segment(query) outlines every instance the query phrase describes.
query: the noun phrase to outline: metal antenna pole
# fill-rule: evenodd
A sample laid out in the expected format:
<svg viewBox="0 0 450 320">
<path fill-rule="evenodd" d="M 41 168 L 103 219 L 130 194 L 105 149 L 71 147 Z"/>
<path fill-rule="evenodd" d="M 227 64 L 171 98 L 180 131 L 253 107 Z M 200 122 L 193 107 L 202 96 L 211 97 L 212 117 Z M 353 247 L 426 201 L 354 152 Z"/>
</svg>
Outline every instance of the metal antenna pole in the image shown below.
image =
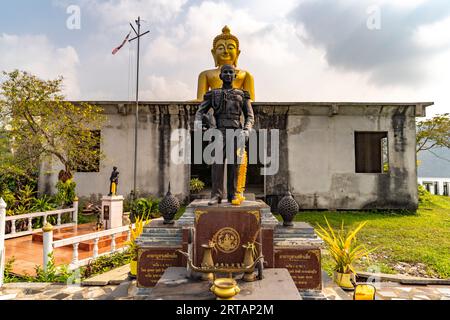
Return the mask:
<svg viewBox="0 0 450 320">
<path fill-rule="evenodd" d="M 137 166 L 138 144 L 138 128 L 139 106 L 139 82 L 140 60 L 140 37 L 150 32 L 148 31 L 142 34 L 140 33 L 141 27 L 141 20 L 139 16 L 138 19 L 135 21 L 137 26 L 137 30 L 130 24 L 133 30 L 136 34 L 136 36 L 128 41 L 130 42 L 137 39 L 137 63 L 136 86 L 136 99 L 135 122 L 135 135 L 134 158 L 134 167 L 133 188 L 133 199 L 136 199 L 137 179 Z"/>
</svg>

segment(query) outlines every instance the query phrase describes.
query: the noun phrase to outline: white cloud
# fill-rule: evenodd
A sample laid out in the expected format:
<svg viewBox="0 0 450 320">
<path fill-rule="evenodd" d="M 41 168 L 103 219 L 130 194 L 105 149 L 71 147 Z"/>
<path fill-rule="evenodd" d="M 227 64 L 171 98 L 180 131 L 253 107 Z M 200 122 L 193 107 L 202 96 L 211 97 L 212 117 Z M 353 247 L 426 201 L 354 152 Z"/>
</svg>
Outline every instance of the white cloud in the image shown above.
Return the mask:
<svg viewBox="0 0 450 320">
<path fill-rule="evenodd" d="M 442 71 L 450 68 L 450 51 L 441 51 L 448 43 L 448 19 L 424 26 L 416 30 L 415 39 L 421 46 L 440 50 L 441 53 L 422 61 L 413 67 L 425 69 L 425 81 L 416 84 L 394 83 L 381 86 L 371 81 L 371 72 L 360 70 L 348 70 L 328 65 L 325 50 L 305 45 L 302 30 L 293 25 L 288 13 L 299 3 L 307 0 L 285 0 L 275 5 L 271 1 L 251 0 L 244 2 L 238 1 L 207 1 L 188 3 L 184 0 L 166 1 L 160 0 L 142 1 L 109 0 L 101 2 L 82 0 L 82 13 L 88 11 L 89 16 L 98 18 L 97 28 L 82 44 L 84 49 L 80 71 L 82 98 L 104 100 L 134 99 L 134 65 L 129 69 L 129 57 L 127 46 L 116 56 L 111 55 L 110 50 L 118 44 L 129 28 L 128 22 L 140 14 L 142 18 L 148 21 L 143 28 L 151 30 L 151 34 L 143 38 L 141 50 L 141 99 L 146 100 L 190 100 L 196 97 L 197 75 L 203 70 L 213 68 L 213 60 L 210 52 L 213 39 L 226 23 L 239 38 L 242 52 L 239 61 L 239 67 L 250 71 L 255 77 L 256 96 L 258 101 L 435 101 L 436 105 L 428 109 L 429 114 L 447 112 L 450 101 L 447 86 L 450 80 Z M 395 6 L 399 10 L 408 10 L 424 3 L 423 0 L 403 1 L 374 0 L 374 4 Z M 130 48 L 134 51 L 134 43 Z"/>
<path fill-rule="evenodd" d="M 109 0 L 103 1 L 87 0 L 80 1 L 83 11 L 99 19 L 100 25 L 106 29 L 113 27 L 127 26 L 130 21 L 134 21 L 139 16 L 146 21 L 142 23 L 146 25 L 164 23 L 173 20 L 181 11 L 187 0 L 137 0 L 133 1 L 125 0 Z M 69 1 L 61 1 L 59 5 L 67 5 Z"/>
<path fill-rule="evenodd" d="M 11 35 L 3 33 L 0 37 L 0 52 L 1 62 L 0 69 L 3 71 L 10 71 L 14 69 L 18 69 L 36 74 L 36 75 L 45 79 L 53 79 L 64 75 L 64 92 L 69 99 L 80 98 L 80 93 L 77 69 L 79 62 L 77 51 L 71 46 L 59 48 L 50 42 L 48 38 L 44 35 Z"/>
<path fill-rule="evenodd" d="M 416 42 L 422 46 L 427 47 L 431 47 L 437 49 L 444 47 L 448 47 L 450 44 L 450 38 L 449 34 L 450 28 L 450 17 L 447 18 L 428 25 L 421 26 L 416 30 L 415 34 L 415 38 Z"/>
<path fill-rule="evenodd" d="M 172 101 L 187 100 L 192 99 L 190 87 L 185 83 L 176 79 L 168 79 L 165 77 L 152 75 L 145 78 L 143 82 L 145 89 L 141 92 L 141 96 L 142 100 L 157 101 L 163 101 L 161 100 Z"/>
</svg>

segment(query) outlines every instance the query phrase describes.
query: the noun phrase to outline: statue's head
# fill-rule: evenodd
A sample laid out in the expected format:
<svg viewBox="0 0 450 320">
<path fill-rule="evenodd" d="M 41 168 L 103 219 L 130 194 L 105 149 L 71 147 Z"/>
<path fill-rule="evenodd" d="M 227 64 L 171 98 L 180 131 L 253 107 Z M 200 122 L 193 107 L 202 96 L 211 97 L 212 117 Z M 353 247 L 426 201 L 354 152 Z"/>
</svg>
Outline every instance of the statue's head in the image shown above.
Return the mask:
<svg viewBox="0 0 450 320">
<path fill-rule="evenodd" d="M 215 37 L 213 43 L 213 47 L 211 51 L 215 62 L 216 67 L 228 64 L 232 65 L 236 67 L 238 59 L 240 53 L 239 46 L 239 41 L 237 37 L 231 34 L 228 26 L 225 26 L 222 30 L 222 34 Z"/>
<path fill-rule="evenodd" d="M 231 84 L 234 80 L 236 77 L 235 69 L 233 65 L 226 64 L 221 67 L 220 75 L 220 79 L 224 82 L 222 83 L 227 83 Z"/>
<path fill-rule="evenodd" d="M 113 168 L 113 171 L 116 171 L 118 169 L 115 165 Z"/>
</svg>

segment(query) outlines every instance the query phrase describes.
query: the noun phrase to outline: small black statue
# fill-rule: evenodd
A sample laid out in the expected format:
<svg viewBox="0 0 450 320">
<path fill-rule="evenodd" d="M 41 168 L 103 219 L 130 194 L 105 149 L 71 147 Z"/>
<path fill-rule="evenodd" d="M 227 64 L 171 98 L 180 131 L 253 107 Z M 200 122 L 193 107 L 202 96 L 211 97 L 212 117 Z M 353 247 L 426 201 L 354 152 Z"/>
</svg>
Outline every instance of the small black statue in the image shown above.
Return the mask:
<svg viewBox="0 0 450 320">
<path fill-rule="evenodd" d="M 223 160 L 212 164 L 212 190 L 211 201 L 207 204 L 212 205 L 221 203 L 223 197 L 224 165 L 224 161 L 226 157 L 227 143 L 233 143 L 234 154 L 236 154 L 237 148 L 233 141 L 226 141 L 226 129 L 241 130 L 241 134 L 247 139 L 254 123 L 254 115 L 249 92 L 242 90 L 233 88 L 232 84 L 236 77 L 236 73 L 235 68 L 231 65 L 222 65 L 220 73 L 220 78 L 223 83 L 222 88 L 212 90 L 206 93 L 204 97 L 204 101 L 200 105 L 195 117 L 195 130 L 202 130 L 203 126 L 202 121 L 210 109 L 214 111 L 212 119 L 215 123 L 215 127 L 222 132 L 223 144 Z M 237 184 L 238 166 L 236 159 L 233 163 L 227 165 L 227 197 L 230 204 L 235 198 Z M 245 122 L 243 126 L 240 120 L 243 113 Z"/>
<path fill-rule="evenodd" d="M 113 172 L 111 173 L 110 182 L 110 191 L 109 196 L 115 196 L 117 193 L 117 188 L 119 180 L 119 172 L 116 170 L 118 169 L 117 167 L 113 167 Z"/>
</svg>

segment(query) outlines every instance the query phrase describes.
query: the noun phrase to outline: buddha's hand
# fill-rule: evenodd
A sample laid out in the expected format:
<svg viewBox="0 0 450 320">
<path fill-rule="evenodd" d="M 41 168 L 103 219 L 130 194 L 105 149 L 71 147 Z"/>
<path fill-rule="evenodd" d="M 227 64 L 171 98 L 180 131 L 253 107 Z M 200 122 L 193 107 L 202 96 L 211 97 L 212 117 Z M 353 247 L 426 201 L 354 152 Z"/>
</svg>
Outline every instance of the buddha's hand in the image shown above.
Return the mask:
<svg viewBox="0 0 450 320">
<path fill-rule="evenodd" d="M 194 122 L 194 130 L 202 130 L 203 128 L 202 121 L 197 120 L 195 121 Z"/>
</svg>

